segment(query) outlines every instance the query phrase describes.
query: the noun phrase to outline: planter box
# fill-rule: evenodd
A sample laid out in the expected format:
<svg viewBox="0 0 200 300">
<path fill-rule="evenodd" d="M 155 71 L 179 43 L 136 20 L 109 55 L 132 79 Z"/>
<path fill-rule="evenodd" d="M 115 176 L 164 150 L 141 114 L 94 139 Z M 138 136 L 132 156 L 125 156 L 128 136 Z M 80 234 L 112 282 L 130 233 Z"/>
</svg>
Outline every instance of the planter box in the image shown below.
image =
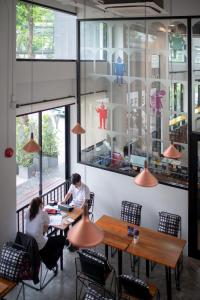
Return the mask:
<svg viewBox="0 0 200 300">
<path fill-rule="evenodd" d="M 58 166 L 58 156 L 53 156 L 55 157 L 48 157 L 48 167 L 50 168 L 54 168 Z"/>
<path fill-rule="evenodd" d="M 20 165 L 16 164 L 16 175 L 19 175 L 19 166 Z"/>
<path fill-rule="evenodd" d="M 48 167 L 48 158 L 47 156 L 43 156 L 42 159 L 42 169 L 43 171 L 48 169 L 49 165 Z M 33 163 L 35 167 L 36 171 L 39 171 L 39 159 L 40 158 L 37 157 L 33 158 Z"/>
<path fill-rule="evenodd" d="M 28 167 L 26 167 L 19 165 L 19 177 L 27 179 L 32 177 L 36 175 L 35 174 L 36 170 L 34 165 L 32 165 Z"/>
</svg>

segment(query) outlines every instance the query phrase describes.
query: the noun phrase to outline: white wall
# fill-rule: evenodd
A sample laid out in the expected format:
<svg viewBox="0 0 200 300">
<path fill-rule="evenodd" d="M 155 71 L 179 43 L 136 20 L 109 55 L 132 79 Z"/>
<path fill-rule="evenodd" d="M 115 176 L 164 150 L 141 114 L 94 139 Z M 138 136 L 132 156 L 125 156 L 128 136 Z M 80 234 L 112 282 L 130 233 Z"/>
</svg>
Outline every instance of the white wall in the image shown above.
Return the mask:
<svg viewBox="0 0 200 300">
<path fill-rule="evenodd" d="M 172 0 L 172 15 L 177 16 L 181 16 L 200 15 L 200 1 L 198 0 Z M 171 2 L 168 0 L 166 0 L 167 3 Z"/>
<path fill-rule="evenodd" d="M 12 10 L 15 5 L 15 0 L 8 0 L 6 1 L 0 1 L 0 39 L 1 43 L 0 50 L 0 139 L 1 143 L 0 154 L 0 206 L 0 248 L 4 241 L 8 241 L 14 237 L 16 228 L 16 171 L 15 156 L 11 158 L 4 158 L 4 150 L 9 146 L 15 149 L 15 109 L 9 107 L 9 103 L 12 92 L 12 56 L 15 61 L 15 46 L 14 37 L 12 40 L 12 28 L 15 29 L 15 17 Z"/>
<path fill-rule="evenodd" d="M 52 62 L 46 61 L 41 62 L 37 61 L 33 62 L 27 61 L 16 61 L 16 100 L 17 104 L 27 103 L 32 102 L 46 100 L 63 97 L 72 96 L 76 95 L 76 85 L 75 81 L 76 75 L 76 62 L 58 62 L 56 61 Z M 31 96 L 31 86 L 33 77 L 33 93 Z"/>
<path fill-rule="evenodd" d="M 188 239 L 188 192 L 184 190 L 179 189 L 159 184 L 156 188 L 143 188 L 135 185 L 132 177 L 127 176 L 91 167 L 76 163 L 77 159 L 76 142 L 77 140 L 76 135 L 71 134 L 71 173 L 77 172 L 81 174 L 83 180 L 89 187 L 91 191 L 95 192 L 95 219 L 99 218 L 102 214 L 106 214 L 120 218 L 120 208 L 122 200 L 126 200 L 139 203 L 143 206 L 142 211 L 142 226 L 144 226 L 156 229 L 158 222 L 158 212 L 163 210 L 180 215 L 182 219 L 182 238 L 186 240 Z M 71 128 L 76 122 L 76 111 L 75 106 L 71 106 Z M 187 253 L 187 245 L 185 248 L 185 253 Z"/>
</svg>

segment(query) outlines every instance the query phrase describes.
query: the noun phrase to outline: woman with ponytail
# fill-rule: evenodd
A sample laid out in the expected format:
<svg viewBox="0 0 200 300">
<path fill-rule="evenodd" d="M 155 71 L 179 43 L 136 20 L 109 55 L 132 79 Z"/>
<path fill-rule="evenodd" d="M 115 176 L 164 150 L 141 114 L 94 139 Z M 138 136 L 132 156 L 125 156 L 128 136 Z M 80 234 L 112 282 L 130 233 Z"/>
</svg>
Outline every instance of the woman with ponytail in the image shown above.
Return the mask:
<svg viewBox="0 0 200 300">
<path fill-rule="evenodd" d="M 46 211 L 43 210 L 43 205 L 41 197 L 37 197 L 33 198 L 27 211 L 25 217 L 25 233 L 31 236 L 36 240 L 40 254 L 41 258 L 48 268 L 53 268 L 55 265 L 59 257 L 61 256 L 63 248 L 66 243 L 65 237 L 61 236 L 53 236 L 48 238 L 45 234 L 47 232 L 50 221 L 49 217 Z"/>
</svg>

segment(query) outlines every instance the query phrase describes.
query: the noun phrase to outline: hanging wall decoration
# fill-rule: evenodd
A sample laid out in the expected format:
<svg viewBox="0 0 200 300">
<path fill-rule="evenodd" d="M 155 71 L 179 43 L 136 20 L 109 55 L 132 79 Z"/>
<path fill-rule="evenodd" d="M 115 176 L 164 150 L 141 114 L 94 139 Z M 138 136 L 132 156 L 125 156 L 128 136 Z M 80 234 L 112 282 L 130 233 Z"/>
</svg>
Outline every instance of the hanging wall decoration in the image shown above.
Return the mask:
<svg viewBox="0 0 200 300">
<path fill-rule="evenodd" d="M 119 85 L 123 84 L 123 78 L 125 71 L 125 64 L 123 62 L 121 57 L 119 55 L 115 64 L 114 62 L 114 73 L 116 76 L 116 83 Z"/>
<path fill-rule="evenodd" d="M 160 113 L 163 107 L 163 98 L 166 94 L 167 93 L 163 90 L 159 90 L 161 91 L 156 91 L 152 96 L 151 94 L 150 101 L 150 106 L 152 109 L 153 113 Z"/>
<path fill-rule="evenodd" d="M 106 129 L 106 121 L 108 117 L 108 110 L 105 106 L 103 102 L 102 102 L 100 106 L 97 109 L 96 107 L 96 111 L 99 115 L 99 121 L 100 123 L 99 126 L 100 124 L 99 128 L 102 129 Z"/>
</svg>

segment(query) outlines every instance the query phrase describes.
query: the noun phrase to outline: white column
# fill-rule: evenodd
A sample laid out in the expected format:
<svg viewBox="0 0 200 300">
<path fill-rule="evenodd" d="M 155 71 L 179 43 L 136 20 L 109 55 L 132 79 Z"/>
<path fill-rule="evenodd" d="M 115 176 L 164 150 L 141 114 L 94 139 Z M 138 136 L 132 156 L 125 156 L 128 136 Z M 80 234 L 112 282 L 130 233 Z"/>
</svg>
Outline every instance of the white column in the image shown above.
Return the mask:
<svg viewBox="0 0 200 300">
<path fill-rule="evenodd" d="M 15 155 L 11 158 L 5 158 L 4 152 L 7 147 L 11 147 L 15 150 L 15 138 L 16 134 L 15 121 L 15 108 L 10 107 L 10 100 L 14 89 L 15 91 L 14 85 L 13 65 L 15 65 L 15 41 L 16 21 L 15 17 L 16 5 L 16 0 L 0 0 L 0 39 L 1 43 L 0 50 L 0 129 L 0 139 L 1 143 L 0 154 L 0 172 L 1 170 L 0 182 L 0 248 L 3 242 L 13 239 L 16 231 L 16 168 Z"/>
</svg>

